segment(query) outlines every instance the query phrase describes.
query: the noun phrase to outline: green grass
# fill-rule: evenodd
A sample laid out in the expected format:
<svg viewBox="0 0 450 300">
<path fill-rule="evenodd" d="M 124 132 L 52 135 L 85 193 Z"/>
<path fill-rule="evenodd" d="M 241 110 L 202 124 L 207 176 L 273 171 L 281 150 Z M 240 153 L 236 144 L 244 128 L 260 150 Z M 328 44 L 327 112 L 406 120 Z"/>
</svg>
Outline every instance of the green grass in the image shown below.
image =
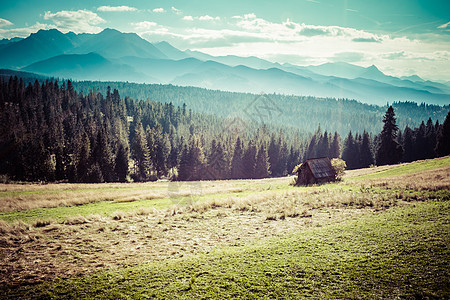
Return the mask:
<svg viewBox="0 0 450 300">
<path fill-rule="evenodd" d="M 144 200 L 140 200 L 125 202 L 119 200 L 109 201 L 101 201 L 87 204 L 72 206 L 64 206 L 52 208 L 40 208 L 20 211 L 6 212 L 0 212 L 0 220 L 11 222 L 20 220 L 27 223 L 31 223 L 38 219 L 52 219 L 58 221 L 64 221 L 67 217 L 82 216 L 86 217 L 95 214 L 110 216 L 117 211 L 130 212 L 138 210 L 140 208 L 149 208 L 164 209 L 176 205 L 184 206 L 191 202 L 212 200 L 213 199 L 219 200 L 229 197 L 234 197 L 239 198 L 251 195 L 262 195 L 268 191 L 272 191 L 281 193 L 290 190 L 300 190 L 308 189 L 308 187 L 294 187 L 286 185 L 279 188 L 268 186 L 264 188 L 259 185 L 252 185 L 252 188 L 259 188 L 259 191 L 245 191 L 227 193 L 201 194 L 183 197 L 168 197 Z M 337 184 L 330 184 L 329 187 L 335 186 Z M 100 194 L 104 189 L 99 189 Z"/>
<path fill-rule="evenodd" d="M 248 245 L 240 245 L 189 256 L 72 278 L 56 280 L 35 286 L 6 290 L 0 296 L 4 298 L 74 298 L 78 299 L 101 298 L 118 299 L 171 298 L 197 299 L 212 298 L 239 298 L 252 299 L 275 298 L 395 298 L 448 298 L 450 294 L 450 267 L 449 262 L 450 226 L 449 222 L 450 202 L 430 203 L 393 209 L 388 212 L 365 216 L 345 223 L 307 230 L 287 237 L 264 239 Z"/>
<path fill-rule="evenodd" d="M 144 191 L 151 190 L 155 190 L 168 189 L 164 186 L 144 186 L 116 187 L 98 188 L 93 185 L 93 188 L 72 188 L 52 190 L 52 189 L 41 190 L 9 191 L 0 191 L 0 198 L 9 197 L 25 196 L 32 195 L 45 194 L 49 194 L 74 193 L 76 197 L 76 193 L 93 192 L 103 193 L 107 192 L 122 191 L 138 191 L 142 190 Z"/>
<path fill-rule="evenodd" d="M 441 168 L 446 166 L 450 166 L 450 157 L 445 157 L 445 158 L 429 160 L 416 162 L 409 164 L 392 168 L 387 170 L 373 173 L 356 177 L 348 178 L 352 180 L 357 179 L 371 179 L 385 177 L 396 176 L 415 173 L 422 171 L 431 170 Z"/>
</svg>

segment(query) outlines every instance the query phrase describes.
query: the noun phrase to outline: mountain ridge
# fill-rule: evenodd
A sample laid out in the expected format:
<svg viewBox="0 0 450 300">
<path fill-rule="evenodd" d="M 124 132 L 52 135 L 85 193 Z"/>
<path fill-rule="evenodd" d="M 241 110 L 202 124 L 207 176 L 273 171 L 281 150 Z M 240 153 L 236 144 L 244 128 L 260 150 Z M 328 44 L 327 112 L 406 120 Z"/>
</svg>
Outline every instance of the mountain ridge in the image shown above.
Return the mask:
<svg viewBox="0 0 450 300">
<path fill-rule="evenodd" d="M 39 31 L 22 40 L 6 43 L 4 47 L 0 47 L 0 68 L 12 68 L 18 70 L 32 71 L 40 74 L 61 77 L 67 77 L 79 79 L 106 80 L 110 79 L 126 81 L 185 85 L 241 92 L 260 92 L 290 94 L 309 96 L 348 98 L 372 104 L 382 104 L 388 101 L 411 101 L 431 103 L 440 105 L 450 103 L 450 85 L 424 80 L 417 76 L 399 78 L 387 75 L 373 65 L 366 68 L 342 62 L 328 63 L 316 66 L 302 66 L 274 63 L 255 57 L 241 57 L 232 55 L 222 56 L 213 56 L 197 51 L 188 50 L 182 51 L 165 41 L 153 44 L 133 33 L 125 33 L 108 28 L 97 34 L 76 34 L 72 32 L 64 34 L 55 29 Z M 93 53 L 100 55 L 94 59 Z"/>
</svg>

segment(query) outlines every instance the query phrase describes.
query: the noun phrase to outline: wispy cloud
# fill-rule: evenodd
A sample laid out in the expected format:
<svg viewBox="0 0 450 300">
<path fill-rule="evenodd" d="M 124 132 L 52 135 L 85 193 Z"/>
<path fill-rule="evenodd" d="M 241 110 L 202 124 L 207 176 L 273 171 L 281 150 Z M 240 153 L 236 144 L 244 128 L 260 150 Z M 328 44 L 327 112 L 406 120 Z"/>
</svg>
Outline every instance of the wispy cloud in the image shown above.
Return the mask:
<svg viewBox="0 0 450 300">
<path fill-rule="evenodd" d="M 141 30 L 135 25 L 136 29 L 141 36 L 151 41 L 158 41 L 165 40 L 182 49 L 189 49 L 202 51 L 212 55 L 227 55 L 256 56 L 273 61 L 288 62 L 295 64 L 318 64 L 328 62 L 344 61 L 365 66 L 375 64 L 383 71 L 393 75 L 403 75 L 400 70 L 422 69 L 425 61 L 429 67 L 428 71 L 420 74 L 424 76 L 442 73 L 444 69 L 450 69 L 450 44 L 447 40 L 437 42 L 431 35 L 427 40 L 422 36 L 413 39 L 398 35 L 394 36 L 375 33 L 348 27 L 315 25 L 296 22 L 290 19 L 280 22 L 274 22 L 257 16 L 253 13 L 249 13 L 220 19 L 220 27 L 210 25 L 209 21 L 214 18 L 208 15 L 203 16 L 204 22 L 200 22 L 200 17 L 187 15 L 182 18 L 185 22 L 179 27 L 162 23 L 149 26 L 140 26 Z"/>
<path fill-rule="evenodd" d="M 156 8 L 152 10 L 153 12 L 158 13 L 164 13 L 165 11 L 165 9 L 163 8 Z"/>
<path fill-rule="evenodd" d="M 14 24 L 13 23 L 5 19 L 0 18 L 0 27 L 10 26 Z"/>
<path fill-rule="evenodd" d="M 157 26 L 158 26 L 158 24 L 154 22 L 146 21 L 141 21 L 143 22 L 132 23 L 130 24 L 134 26 L 137 31 L 144 31 L 149 30 Z"/>
<path fill-rule="evenodd" d="M 97 8 L 98 11 L 107 12 L 122 12 L 137 11 L 137 8 L 133 7 L 125 6 L 101 6 Z"/>
<path fill-rule="evenodd" d="M 450 29 L 450 22 L 448 22 L 446 23 L 441 25 L 436 28 L 443 29 Z"/>
<path fill-rule="evenodd" d="M 173 12 L 179 15 L 180 14 L 182 14 L 182 11 L 181 10 L 176 8 L 173 6 L 171 8 L 172 12 Z"/>
<path fill-rule="evenodd" d="M 331 61 L 336 62 L 340 62 L 355 63 L 360 62 L 365 58 L 365 54 L 360 52 L 338 52 L 340 53 L 336 53 L 333 57 L 330 58 Z"/>
<path fill-rule="evenodd" d="M 42 29 L 45 30 L 52 29 L 56 29 L 56 25 L 43 24 L 38 22 L 33 25 L 26 27 L 17 28 L 5 29 L 0 28 L 0 37 L 3 38 L 7 38 L 20 37 L 24 38 L 29 36 L 29 35 L 38 31 Z"/>
<path fill-rule="evenodd" d="M 374 43 L 379 43 L 383 40 L 372 37 L 369 37 L 371 38 L 356 38 L 352 39 L 353 42 L 357 42 Z"/>
<path fill-rule="evenodd" d="M 195 17 L 188 15 L 183 17 L 182 20 L 187 21 L 192 21 L 196 20 L 203 21 L 218 21 L 220 20 L 220 16 L 212 17 L 208 15 L 201 16 Z"/>
<path fill-rule="evenodd" d="M 77 11 L 61 11 L 54 13 L 47 11 L 44 15 L 44 19 L 53 21 L 58 29 L 64 32 L 72 31 L 76 33 L 81 33 L 85 32 L 92 33 L 96 33 L 101 31 L 101 28 L 95 25 L 107 22 L 95 13 L 87 10 L 79 10 Z"/>
</svg>

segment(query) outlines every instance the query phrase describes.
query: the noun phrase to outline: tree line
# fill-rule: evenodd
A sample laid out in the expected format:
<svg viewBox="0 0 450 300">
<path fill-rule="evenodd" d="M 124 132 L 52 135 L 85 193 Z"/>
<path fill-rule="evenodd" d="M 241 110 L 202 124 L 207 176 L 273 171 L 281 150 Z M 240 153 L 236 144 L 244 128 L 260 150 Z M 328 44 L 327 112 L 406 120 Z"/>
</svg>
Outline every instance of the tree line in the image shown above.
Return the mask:
<svg viewBox="0 0 450 300">
<path fill-rule="evenodd" d="M 76 91 L 71 81 L 65 81 L 60 84 L 55 80 L 37 81 L 28 84 L 16 77 L 11 77 L 7 80 L 0 80 L 0 174 L 18 181 L 115 182 L 156 180 L 163 177 L 175 180 L 195 180 L 258 178 L 289 175 L 295 166 L 306 159 L 318 157 L 343 158 L 349 168 L 367 167 L 374 163 L 382 163 L 376 156 L 376 149 L 383 135 L 375 136 L 365 131 L 361 134 L 350 132 L 342 144 L 339 132 L 322 131 L 320 126 L 310 135 L 291 128 L 284 130 L 269 124 L 261 124 L 257 122 L 246 122 L 244 130 L 236 130 L 242 126 L 220 116 L 192 111 L 186 104 L 175 106 L 169 102 L 164 103 L 147 100 L 135 100 L 128 97 L 122 98 L 117 89 L 107 88 L 105 94 L 92 90 L 85 94 Z M 442 149 L 443 133 L 448 132 L 448 116 L 443 125 L 429 121 L 413 130 L 406 127 L 403 133 L 393 138 L 402 146 L 402 160 L 431 158 L 444 152 L 430 149 Z"/>
</svg>

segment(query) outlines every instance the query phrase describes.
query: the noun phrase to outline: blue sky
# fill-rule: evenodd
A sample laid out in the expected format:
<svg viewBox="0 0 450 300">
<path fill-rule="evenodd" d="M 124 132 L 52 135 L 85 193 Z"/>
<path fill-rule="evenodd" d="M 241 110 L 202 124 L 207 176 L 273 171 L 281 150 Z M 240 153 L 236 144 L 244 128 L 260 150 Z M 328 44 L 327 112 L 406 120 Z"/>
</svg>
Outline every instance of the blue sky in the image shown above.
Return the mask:
<svg viewBox="0 0 450 300">
<path fill-rule="evenodd" d="M 417 74 L 423 77 L 438 80 L 450 80 L 450 1 L 384 0 L 372 1 L 336 0 L 256 1 L 206 1 L 202 0 L 180 1 L 99 1 L 95 0 L 61 1 L 50 0 L 32 1 L 7 1 L 0 1 L 0 38 L 25 37 L 40 29 L 56 28 L 64 32 L 73 31 L 77 33 L 89 32 L 96 33 L 105 28 L 113 28 L 126 32 L 135 32 L 151 42 L 164 40 L 181 49 L 199 50 L 214 55 L 227 55 L 256 56 L 273 61 L 293 63 L 299 65 L 315 65 L 327 62 L 343 61 L 363 66 L 377 65 L 385 73 L 398 76 Z"/>
</svg>

